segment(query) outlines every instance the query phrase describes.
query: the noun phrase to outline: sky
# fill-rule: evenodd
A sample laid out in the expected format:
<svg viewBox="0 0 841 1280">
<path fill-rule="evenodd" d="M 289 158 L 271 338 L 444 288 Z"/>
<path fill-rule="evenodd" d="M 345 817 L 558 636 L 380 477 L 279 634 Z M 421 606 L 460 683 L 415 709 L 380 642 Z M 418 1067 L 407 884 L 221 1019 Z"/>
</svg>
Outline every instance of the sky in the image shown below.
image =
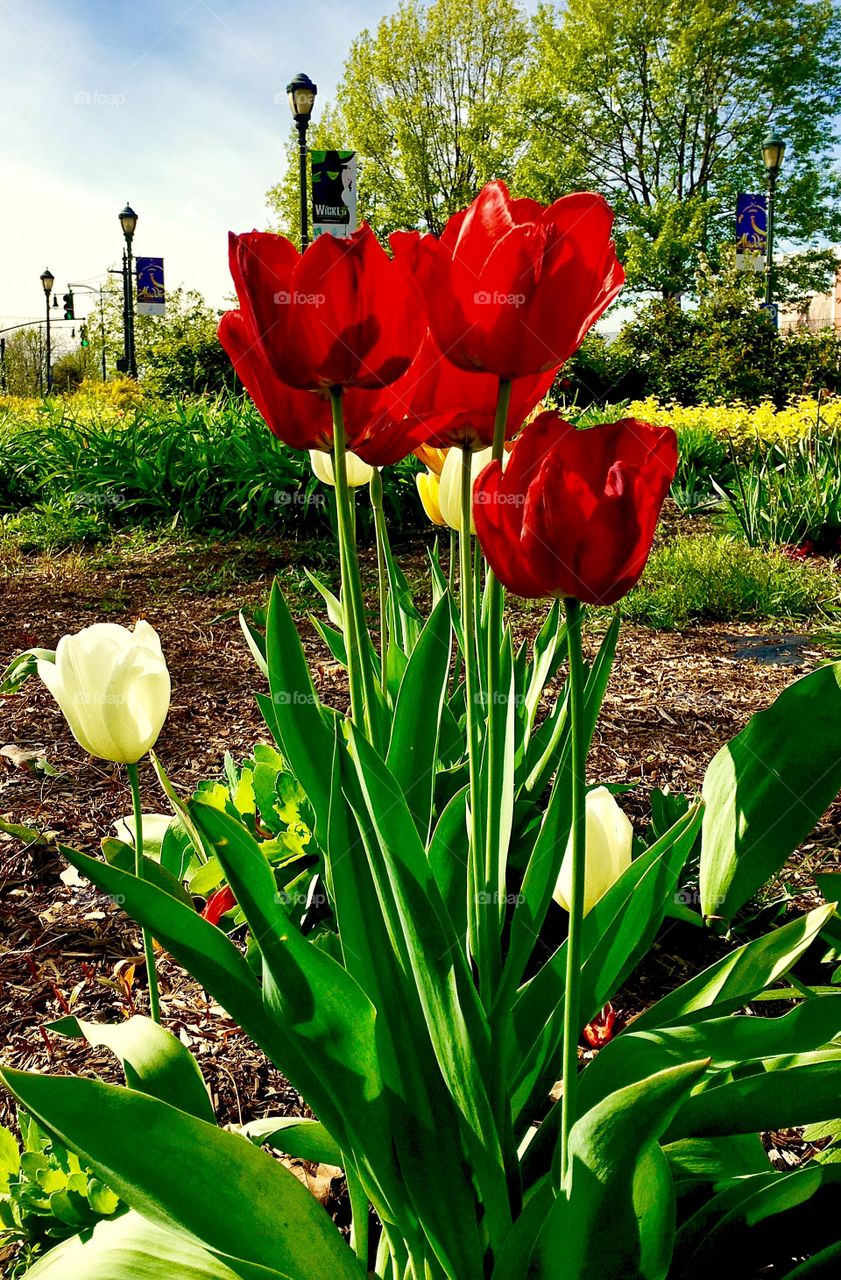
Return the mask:
<svg viewBox="0 0 841 1280">
<path fill-rule="evenodd" d="M 0 0 L 0 304 L 0 328 L 43 314 L 42 270 L 51 269 L 59 298 L 69 282 L 99 283 L 119 261 L 123 243 L 118 214 L 128 200 L 139 216 L 133 247 L 139 255 L 164 256 L 167 285 L 196 287 L 214 307 L 224 306 L 232 291 L 227 265 L 227 233 L 268 225 L 265 192 L 281 178 L 291 120 L 284 86 L 301 70 L 319 85 L 315 112 L 333 95 L 349 45 L 358 33 L 398 7 L 398 0 L 105 0 Z"/>
</svg>

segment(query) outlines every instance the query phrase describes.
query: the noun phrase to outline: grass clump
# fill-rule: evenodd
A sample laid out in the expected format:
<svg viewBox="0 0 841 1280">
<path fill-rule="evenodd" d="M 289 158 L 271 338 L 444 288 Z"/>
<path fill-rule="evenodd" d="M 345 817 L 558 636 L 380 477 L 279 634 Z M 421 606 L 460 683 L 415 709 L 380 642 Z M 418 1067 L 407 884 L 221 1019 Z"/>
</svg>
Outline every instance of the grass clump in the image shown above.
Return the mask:
<svg viewBox="0 0 841 1280">
<path fill-rule="evenodd" d="M 781 551 L 757 548 L 721 535 L 711 534 L 702 536 L 678 536 L 653 551 L 642 580 L 624 601 L 623 610 L 626 619 L 663 630 L 673 630 L 695 620 L 724 621 L 752 621 L 804 619 L 839 608 L 839 578 L 832 567 L 823 562 L 797 561 Z"/>
</svg>

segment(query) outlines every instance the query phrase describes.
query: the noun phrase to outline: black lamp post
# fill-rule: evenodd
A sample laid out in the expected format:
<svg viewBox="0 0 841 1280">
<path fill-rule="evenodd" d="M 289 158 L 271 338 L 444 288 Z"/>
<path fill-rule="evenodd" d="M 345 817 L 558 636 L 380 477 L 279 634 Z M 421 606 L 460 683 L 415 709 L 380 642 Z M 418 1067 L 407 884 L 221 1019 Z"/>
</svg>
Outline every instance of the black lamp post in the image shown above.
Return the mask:
<svg viewBox="0 0 841 1280">
<path fill-rule="evenodd" d="M 54 283 L 54 277 L 47 267 L 40 277 L 45 296 L 46 318 L 46 389 L 48 395 L 52 388 L 51 342 L 50 296 Z"/>
<path fill-rule="evenodd" d="M 786 143 L 775 133 L 770 133 L 762 145 L 762 153 L 768 179 L 767 212 L 766 259 L 765 272 L 765 295 L 764 300 L 766 308 L 773 318 L 773 250 L 774 228 L 774 209 L 776 182 L 782 166 Z"/>
<path fill-rule="evenodd" d="M 305 250 L 308 244 L 307 181 L 307 148 L 306 135 L 317 91 L 317 87 L 305 73 L 299 73 L 287 86 L 288 101 L 298 130 L 299 138 L 300 205 L 301 221 L 301 251 Z"/>
<path fill-rule="evenodd" d="M 138 216 L 128 203 L 118 216 L 124 234 L 126 245 L 123 255 L 124 315 L 124 333 L 125 337 L 124 354 L 125 372 L 132 378 L 137 378 L 137 371 L 134 326 L 134 307 L 132 277 L 132 241 L 138 220 Z"/>
</svg>

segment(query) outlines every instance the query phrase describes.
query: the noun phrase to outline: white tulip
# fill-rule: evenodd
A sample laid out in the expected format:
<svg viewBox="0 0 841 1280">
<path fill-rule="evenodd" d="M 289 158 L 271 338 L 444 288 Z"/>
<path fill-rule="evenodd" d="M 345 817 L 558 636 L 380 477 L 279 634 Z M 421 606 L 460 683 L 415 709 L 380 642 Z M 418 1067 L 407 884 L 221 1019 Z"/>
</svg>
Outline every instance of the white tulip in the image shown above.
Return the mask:
<svg viewBox="0 0 841 1280">
<path fill-rule="evenodd" d="M 167 831 L 175 820 L 174 815 L 168 814 L 144 813 L 142 817 L 142 833 L 144 852 L 147 856 L 156 857 L 160 855 L 162 844 Z M 117 838 L 133 848 L 135 841 L 135 821 L 133 815 L 127 815 L 113 824 Z"/>
<path fill-rule="evenodd" d="M 351 451 L 347 451 L 345 456 L 347 479 L 349 487 L 359 487 L 368 483 L 373 475 L 374 469 Z M 329 486 L 335 486 L 333 459 L 331 454 L 323 451 L 312 449 L 310 453 L 312 469 L 318 479 Z"/>
<path fill-rule="evenodd" d="M 64 635 L 58 643 L 54 662 L 38 661 L 38 674 L 61 708 L 75 739 L 89 754 L 115 763 L 134 764 L 155 744 L 169 710 L 171 686 L 170 678 L 157 633 L 146 621 L 137 621 L 133 631 L 113 623 L 97 623 L 73 635 Z"/>
<path fill-rule="evenodd" d="M 589 791 L 586 796 L 586 858 L 584 900 L 584 914 L 588 912 L 616 881 L 632 861 L 633 826 L 606 787 L 600 786 Z M 554 894 L 555 901 L 566 910 L 570 910 L 572 891 L 572 851 L 570 838 L 564 856 Z"/>
<path fill-rule="evenodd" d="M 441 513 L 448 526 L 456 530 L 461 531 L 461 486 L 463 471 L 463 449 L 452 447 L 448 451 L 441 471 L 438 494 L 438 500 Z M 492 459 L 492 449 L 488 448 L 470 454 L 471 491 L 479 474 Z M 475 528 L 471 509 L 470 533 L 475 534 Z M 506 465 L 508 454 L 503 456 L 503 470 Z"/>
</svg>

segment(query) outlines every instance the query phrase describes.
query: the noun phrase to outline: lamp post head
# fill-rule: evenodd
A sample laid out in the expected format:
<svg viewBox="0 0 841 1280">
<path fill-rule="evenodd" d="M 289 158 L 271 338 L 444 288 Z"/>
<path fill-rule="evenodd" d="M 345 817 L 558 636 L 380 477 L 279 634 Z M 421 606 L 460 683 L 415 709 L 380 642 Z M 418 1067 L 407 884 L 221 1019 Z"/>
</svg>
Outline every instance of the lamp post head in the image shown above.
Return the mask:
<svg viewBox="0 0 841 1280">
<path fill-rule="evenodd" d="M 312 112 L 317 91 L 317 87 L 305 73 L 299 73 L 287 86 L 287 92 L 290 108 L 295 119 L 308 120 Z"/>
<path fill-rule="evenodd" d="M 119 213 L 119 218 L 124 235 L 128 238 L 132 237 L 135 231 L 138 218 L 137 214 L 127 202 L 125 208 Z"/>
<path fill-rule="evenodd" d="M 786 145 L 784 141 L 776 132 L 771 132 L 762 143 L 762 153 L 765 166 L 770 177 L 776 177 L 781 169 Z"/>
<path fill-rule="evenodd" d="M 54 277 L 47 267 L 40 277 L 42 285 L 45 295 L 49 296 L 54 284 Z"/>
</svg>

